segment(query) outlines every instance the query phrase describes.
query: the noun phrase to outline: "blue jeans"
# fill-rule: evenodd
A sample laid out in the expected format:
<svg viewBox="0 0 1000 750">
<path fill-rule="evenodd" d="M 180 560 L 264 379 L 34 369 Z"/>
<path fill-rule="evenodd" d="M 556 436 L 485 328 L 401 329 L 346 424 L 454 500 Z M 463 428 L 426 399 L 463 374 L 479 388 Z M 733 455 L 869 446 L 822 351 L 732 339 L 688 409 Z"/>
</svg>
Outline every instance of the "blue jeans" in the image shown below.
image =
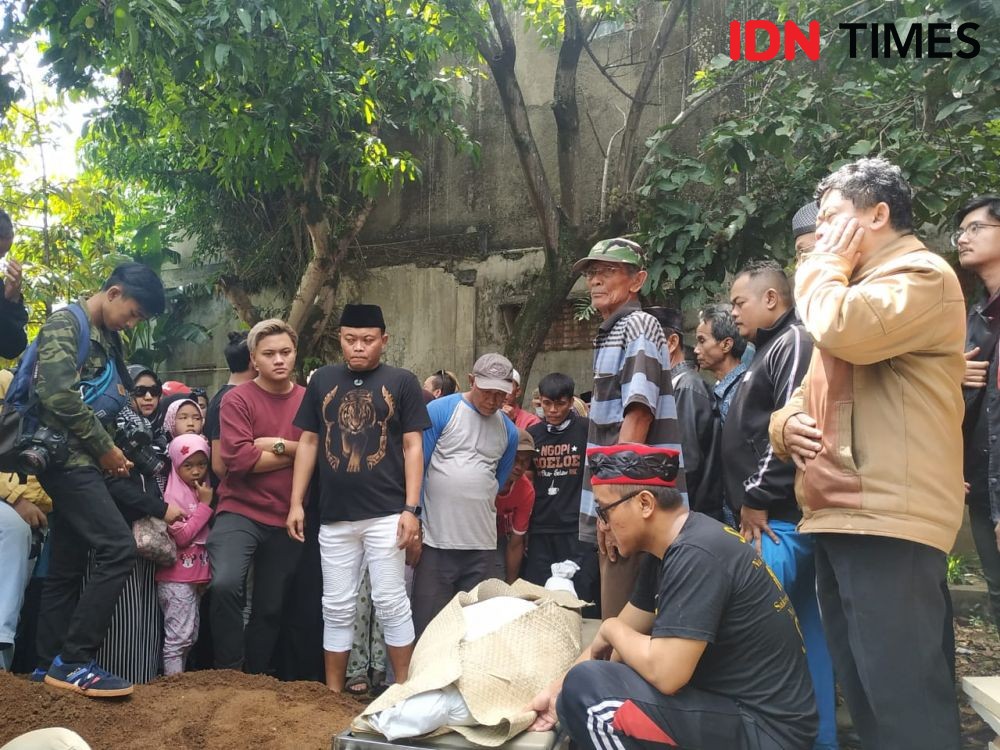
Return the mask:
<svg viewBox="0 0 1000 750">
<path fill-rule="evenodd" d="M 775 544 L 766 534 L 762 534 L 762 557 L 784 587 L 797 614 L 804 641 L 809 671 L 812 679 L 819 717 L 819 730 L 813 750 L 836 750 L 838 746 L 835 707 L 835 694 L 833 668 L 822 625 L 816 591 L 816 574 L 813 538 L 809 535 L 797 533 L 793 523 L 770 519 L 769 526 L 780 539 L 780 544 Z"/>
<path fill-rule="evenodd" d="M 29 555 L 31 544 L 31 528 L 6 501 L 0 500 L 0 571 L 4 571 L 0 577 L 0 646 L 13 645 L 19 616 L 30 571 Z M 4 648 L 0 653 L 0 669 L 9 669 L 8 659 L 12 658 L 12 648 Z"/>
</svg>

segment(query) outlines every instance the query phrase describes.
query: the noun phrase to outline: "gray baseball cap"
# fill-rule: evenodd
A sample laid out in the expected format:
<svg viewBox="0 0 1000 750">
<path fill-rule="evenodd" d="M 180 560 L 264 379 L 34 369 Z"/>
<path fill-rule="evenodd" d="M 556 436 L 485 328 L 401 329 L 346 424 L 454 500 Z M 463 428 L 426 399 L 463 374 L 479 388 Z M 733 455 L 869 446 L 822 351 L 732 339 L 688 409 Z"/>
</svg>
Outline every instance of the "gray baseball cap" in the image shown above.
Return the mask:
<svg viewBox="0 0 1000 750">
<path fill-rule="evenodd" d="M 508 394 L 512 393 L 514 389 L 513 370 L 513 365 L 507 358 L 498 353 L 488 353 L 481 356 L 476 362 L 473 368 L 473 375 L 476 386 L 483 390 L 498 390 Z"/>
</svg>

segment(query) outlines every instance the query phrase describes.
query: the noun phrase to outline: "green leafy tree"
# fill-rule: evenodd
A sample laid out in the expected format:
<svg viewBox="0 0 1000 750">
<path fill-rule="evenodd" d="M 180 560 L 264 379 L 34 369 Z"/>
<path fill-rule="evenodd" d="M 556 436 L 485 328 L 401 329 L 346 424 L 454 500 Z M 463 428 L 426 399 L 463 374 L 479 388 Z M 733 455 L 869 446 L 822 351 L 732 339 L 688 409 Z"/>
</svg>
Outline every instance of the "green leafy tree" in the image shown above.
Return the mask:
<svg viewBox="0 0 1000 750">
<path fill-rule="evenodd" d="M 696 154 L 684 154 L 673 147 L 674 128 L 665 128 L 653 136 L 638 190 L 640 224 L 652 256 L 650 283 L 653 289 L 674 289 L 688 306 L 722 294 L 726 275 L 751 258 L 772 257 L 787 263 L 793 254 L 790 227 L 791 214 L 811 198 L 818 180 L 842 164 L 863 156 L 883 155 L 899 165 L 914 189 L 915 220 L 919 233 L 932 237 L 947 226 L 956 208 L 973 193 L 995 191 L 1000 179 L 1000 40 L 993 31 L 1000 26 L 1000 6 L 990 0 L 950 0 L 931 4 L 920 2 L 789 3 L 767 1 L 741 7 L 740 18 L 819 20 L 824 33 L 821 62 L 776 60 L 766 63 L 733 62 L 721 55 L 696 74 L 695 99 L 718 91 L 716 124 L 701 136 Z M 838 30 L 838 23 L 893 20 L 904 39 L 910 24 L 977 22 L 980 51 L 975 58 L 914 58 L 871 59 L 866 32 L 859 35 L 859 57 L 852 59 L 847 55 L 847 32 Z"/>
<path fill-rule="evenodd" d="M 252 303 L 251 293 L 276 285 L 288 304 L 277 310 L 298 330 L 304 354 L 316 348 L 332 313 L 339 265 L 365 223 L 380 192 L 421 175 L 415 155 L 391 144 L 426 133 L 442 134 L 462 148 L 472 148 L 465 133 L 452 116 L 461 99 L 451 82 L 466 72 L 439 62 L 457 42 L 424 4 L 402 0 L 251 0 L 236 6 L 227 0 L 119 0 L 81 3 L 69 0 L 40 0 L 29 5 L 24 25 L 47 33 L 49 46 L 43 58 L 63 87 L 98 90 L 108 102 L 91 126 L 85 149 L 88 160 L 115 177 L 163 195 L 174 208 L 173 230 L 197 238 L 202 260 L 215 263 L 220 285 L 245 323 L 253 323 L 264 313 Z"/>
<path fill-rule="evenodd" d="M 29 310 L 29 334 L 33 336 L 54 304 L 65 303 L 98 290 L 116 264 L 133 258 L 157 269 L 167 260 L 176 260 L 176 255 L 167 248 L 170 238 L 163 226 L 168 211 L 154 194 L 130 190 L 93 168 L 72 177 L 54 174 L 52 164 L 58 125 L 66 115 L 61 101 L 36 89 L 17 60 L 7 59 L 7 67 L 21 94 L 9 104 L 0 123 L 0 205 L 14 220 L 16 236 L 13 253 L 24 265 L 24 297 Z M 180 340 L 205 340 L 206 332 L 200 327 L 183 321 L 183 305 L 177 303 L 159 325 L 143 324 L 127 339 L 146 342 L 147 353 L 138 352 L 142 360 L 153 366 L 164 359 L 170 346 Z"/>
</svg>

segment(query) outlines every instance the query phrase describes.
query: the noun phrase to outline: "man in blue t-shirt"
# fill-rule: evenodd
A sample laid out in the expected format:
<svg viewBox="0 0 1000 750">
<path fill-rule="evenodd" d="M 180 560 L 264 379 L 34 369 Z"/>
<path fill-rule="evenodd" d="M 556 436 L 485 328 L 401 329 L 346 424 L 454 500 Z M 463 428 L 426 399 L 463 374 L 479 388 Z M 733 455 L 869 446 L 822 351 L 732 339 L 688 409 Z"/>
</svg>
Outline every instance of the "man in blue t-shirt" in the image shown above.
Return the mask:
<svg viewBox="0 0 1000 750">
<path fill-rule="evenodd" d="M 423 546 L 414 571 L 412 598 L 414 626 L 418 637 L 430 621 L 458 592 L 467 591 L 494 575 L 497 538 L 495 498 L 511 471 L 517 451 L 518 432 L 512 421 L 500 411 L 505 399 L 514 389 L 512 363 L 500 354 L 488 353 L 477 359 L 470 377 L 471 390 L 436 399 L 427 406 L 432 425 L 423 433 L 423 451 L 425 470 L 423 489 Z"/>
<path fill-rule="evenodd" d="M 538 715 L 532 729 L 549 730 L 557 719 L 580 748 L 638 750 L 656 744 L 671 747 L 741 750 L 810 750 L 818 729 L 815 702 L 795 613 L 785 592 L 751 545 L 734 530 L 701 513 L 689 511 L 675 485 L 679 461 L 678 451 L 635 444 L 623 444 L 587 450 L 598 523 L 613 536 L 622 554 L 643 554 L 640 574 L 630 600 L 619 616 L 606 619 L 594 639 L 567 674 L 531 701 Z"/>
</svg>

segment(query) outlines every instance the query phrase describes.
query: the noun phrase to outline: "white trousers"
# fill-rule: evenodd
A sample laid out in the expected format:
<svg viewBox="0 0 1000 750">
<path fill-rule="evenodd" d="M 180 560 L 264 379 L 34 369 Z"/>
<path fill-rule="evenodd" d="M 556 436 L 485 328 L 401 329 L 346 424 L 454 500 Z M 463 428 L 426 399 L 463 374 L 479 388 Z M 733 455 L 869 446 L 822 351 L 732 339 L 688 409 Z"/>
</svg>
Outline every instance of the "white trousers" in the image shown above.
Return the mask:
<svg viewBox="0 0 1000 750">
<path fill-rule="evenodd" d="M 394 647 L 406 646 L 413 642 L 415 636 L 409 600 L 406 593 L 404 572 L 405 552 L 396 547 L 396 532 L 400 514 L 359 521 L 322 524 L 319 533 L 323 580 L 324 651 L 349 652 L 353 644 L 353 628 L 361 580 L 361 565 L 367 564 L 370 576 L 375 614 L 382 626 L 386 645 Z"/>
</svg>

